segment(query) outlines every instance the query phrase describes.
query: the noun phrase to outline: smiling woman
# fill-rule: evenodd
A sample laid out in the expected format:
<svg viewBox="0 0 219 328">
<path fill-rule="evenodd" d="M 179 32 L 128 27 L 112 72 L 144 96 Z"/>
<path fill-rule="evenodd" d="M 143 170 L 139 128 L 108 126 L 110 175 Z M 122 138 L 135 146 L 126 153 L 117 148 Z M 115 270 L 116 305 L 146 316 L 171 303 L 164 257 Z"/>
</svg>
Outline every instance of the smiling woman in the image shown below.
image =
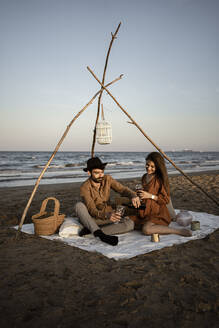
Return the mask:
<svg viewBox="0 0 219 328">
<path fill-rule="evenodd" d="M 148 159 L 146 162 L 146 168 L 147 172 L 149 175 L 154 174 L 156 169 L 155 164 L 154 162 Z"/>
<path fill-rule="evenodd" d="M 142 190 L 139 190 L 137 194 L 141 201 L 141 203 L 145 205 L 145 209 L 139 209 L 138 213 L 132 217 L 135 223 L 142 228 L 142 232 L 146 235 L 157 234 L 175 234 L 190 237 L 192 234 L 190 230 L 184 229 L 176 229 L 169 226 L 171 220 L 171 216 L 167 207 L 170 201 L 170 190 L 168 176 L 165 164 L 164 158 L 157 152 L 151 152 L 146 158 L 146 168 L 147 174 L 144 174 L 142 178 Z"/>
</svg>

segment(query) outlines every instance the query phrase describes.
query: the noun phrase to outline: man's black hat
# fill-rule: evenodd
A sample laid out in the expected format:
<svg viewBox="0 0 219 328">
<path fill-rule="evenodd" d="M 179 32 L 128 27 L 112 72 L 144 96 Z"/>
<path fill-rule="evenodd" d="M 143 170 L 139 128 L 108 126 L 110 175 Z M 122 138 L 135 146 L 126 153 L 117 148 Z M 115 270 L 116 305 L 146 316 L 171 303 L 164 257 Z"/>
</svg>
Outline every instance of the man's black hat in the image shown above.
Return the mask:
<svg viewBox="0 0 219 328">
<path fill-rule="evenodd" d="M 85 172 L 90 171 L 90 172 L 94 169 L 99 169 L 104 170 L 104 169 L 107 164 L 108 163 L 102 163 L 100 159 L 97 157 L 92 157 L 94 158 L 90 158 L 87 162 L 87 167 L 83 169 Z"/>
</svg>

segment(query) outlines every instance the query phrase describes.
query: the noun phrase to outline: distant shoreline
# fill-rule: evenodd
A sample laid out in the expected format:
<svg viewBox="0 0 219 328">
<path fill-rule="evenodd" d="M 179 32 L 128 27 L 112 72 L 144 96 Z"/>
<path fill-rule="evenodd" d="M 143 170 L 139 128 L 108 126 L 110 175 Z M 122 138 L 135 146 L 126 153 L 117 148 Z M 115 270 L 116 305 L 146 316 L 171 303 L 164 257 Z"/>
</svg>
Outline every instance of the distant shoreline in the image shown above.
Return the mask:
<svg viewBox="0 0 219 328">
<path fill-rule="evenodd" d="M 110 150 L 97 150 L 96 153 L 122 153 L 149 153 L 153 151 L 158 151 L 155 149 L 153 150 Z M 187 149 L 189 150 L 183 149 L 185 150 L 163 150 L 163 153 L 167 153 L 184 152 L 196 152 L 200 153 L 209 152 L 219 152 L 219 150 L 193 150 Z M 54 152 L 54 148 L 53 150 L 0 150 L 0 152 L 21 152 L 25 153 L 30 152 L 37 152 L 52 153 Z M 77 152 L 84 153 L 89 153 L 92 151 L 90 150 L 60 150 L 56 153 L 65 153 L 63 152 L 73 153 Z"/>
</svg>

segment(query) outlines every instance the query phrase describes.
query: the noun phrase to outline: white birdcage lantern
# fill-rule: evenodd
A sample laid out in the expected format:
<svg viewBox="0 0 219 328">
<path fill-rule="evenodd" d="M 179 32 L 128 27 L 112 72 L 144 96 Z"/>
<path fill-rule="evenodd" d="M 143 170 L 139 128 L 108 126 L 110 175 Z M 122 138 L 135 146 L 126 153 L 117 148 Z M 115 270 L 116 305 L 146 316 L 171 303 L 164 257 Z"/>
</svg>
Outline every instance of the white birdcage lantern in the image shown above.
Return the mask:
<svg viewBox="0 0 219 328">
<path fill-rule="evenodd" d="M 101 121 L 97 123 L 96 128 L 96 135 L 97 141 L 98 143 L 103 145 L 104 144 L 110 144 L 112 141 L 112 128 L 110 123 L 105 120 L 103 110 L 103 104 L 102 107 L 102 119 Z"/>
</svg>

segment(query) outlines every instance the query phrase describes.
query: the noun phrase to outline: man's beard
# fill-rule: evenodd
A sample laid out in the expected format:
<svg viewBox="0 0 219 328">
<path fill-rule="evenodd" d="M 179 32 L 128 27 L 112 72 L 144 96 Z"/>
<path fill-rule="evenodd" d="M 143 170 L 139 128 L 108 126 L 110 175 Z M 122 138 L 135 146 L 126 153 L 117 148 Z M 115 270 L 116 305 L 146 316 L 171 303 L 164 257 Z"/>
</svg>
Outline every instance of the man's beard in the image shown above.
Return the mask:
<svg viewBox="0 0 219 328">
<path fill-rule="evenodd" d="M 91 177 L 93 181 L 97 183 L 101 183 L 103 181 L 103 177 L 97 178 Z"/>
</svg>

